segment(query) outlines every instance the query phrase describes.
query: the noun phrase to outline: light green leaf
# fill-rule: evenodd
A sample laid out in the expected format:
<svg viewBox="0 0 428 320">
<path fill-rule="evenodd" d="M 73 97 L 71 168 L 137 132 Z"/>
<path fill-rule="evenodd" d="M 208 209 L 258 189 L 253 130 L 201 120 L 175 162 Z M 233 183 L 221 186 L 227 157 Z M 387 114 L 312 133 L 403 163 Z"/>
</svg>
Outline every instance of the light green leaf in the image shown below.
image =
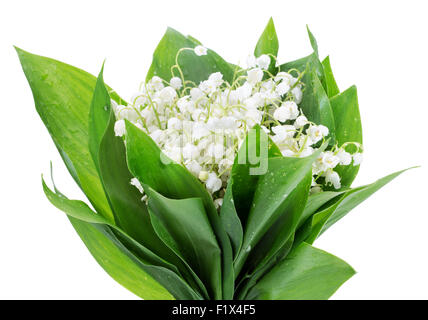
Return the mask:
<svg viewBox="0 0 428 320">
<path fill-rule="evenodd" d="M 150 187 L 146 187 L 145 191 L 149 197 L 149 207 L 153 222 L 157 218 L 157 225 L 161 224 L 164 232 L 169 234 L 168 240 L 172 240 L 169 246 L 179 253 L 195 272 L 206 286 L 212 299 L 222 299 L 221 251 L 209 221 L 202 202 L 201 198 L 191 198 L 179 200 L 169 199 L 152 190 Z"/>
<path fill-rule="evenodd" d="M 16 48 L 24 72 L 32 90 L 37 111 L 49 132 L 62 157 L 70 172 L 98 212 L 102 214 L 112 222 L 113 216 L 106 198 L 96 169 L 90 155 L 88 144 L 88 127 L 89 111 L 96 81 L 95 77 L 79 69 L 55 60 L 31 54 L 23 50 Z M 119 100 L 118 96 L 113 94 L 114 99 Z"/>
<path fill-rule="evenodd" d="M 43 181 L 43 189 L 50 202 L 69 216 L 72 223 L 94 257 L 107 272 L 117 281 L 133 292 L 146 299 L 151 299 L 155 297 L 172 298 L 171 294 L 177 299 L 202 299 L 199 295 L 192 290 L 177 274 L 177 269 L 172 265 L 164 261 L 149 250 L 132 239 L 118 227 L 108 222 L 106 218 L 94 212 L 82 201 L 66 199 L 63 195 L 52 192 Z M 140 286 L 147 291 L 142 292 Z M 138 277 L 133 280 L 133 276 Z"/>
<path fill-rule="evenodd" d="M 362 144 L 362 128 L 359 110 L 357 94 L 357 90 L 354 85 L 343 92 L 330 99 L 331 107 L 333 111 L 334 121 L 336 128 L 336 140 L 339 146 L 347 142 L 356 142 Z M 338 172 L 341 178 L 341 182 L 342 188 L 346 188 L 350 186 L 358 173 L 359 166 L 339 166 L 334 170 Z"/>
<path fill-rule="evenodd" d="M 266 27 L 265 28 L 258 41 L 254 51 L 254 56 L 258 57 L 264 54 L 269 55 L 271 62 L 268 70 L 272 74 L 276 74 L 277 69 L 276 64 L 276 60 L 271 56 L 277 57 L 278 54 L 279 44 L 275 28 L 274 23 L 272 18 L 270 18 Z"/>
<path fill-rule="evenodd" d="M 317 249 L 306 243 L 303 243 L 291 252 L 282 262 L 277 265 L 268 273 L 251 289 L 246 298 L 250 300 L 322 300 L 327 299 L 346 281 L 355 274 L 355 271 L 344 261 L 324 251 Z"/>
<path fill-rule="evenodd" d="M 324 70 L 326 82 L 327 90 L 327 94 L 329 98 L 330 98 L 340 93 L 340 91 L 337 84 L 332 71 L 330 63 L 330 59 L 328 55 L 322 62 L 322 65 Z"/>
<path fill-rule="evenodd" d="M 132 174 L 155 191 L 168 198 L 174 199 L 201 198 L 206 212 L 211 225 L 217 238 L 223 254 L 222 260 L 223 294 L 223 299 L 231 299 L 233 296 L 233 268 L 232 264 L 233 258 L 231 243 L 221 221 L 210 195 L 201 183 L 186 169 L 182 166 L 174 162 L 162 153 L 154 141 L 141 130 L 130 123 L 126 120 L 126 150 L 128 166 Z"/>
<path fill-rule="evenodd" d="M 187 37 L 172 28 L 168 28 L 165 34 L 158 45 L 153 55 L 153 61 L 146 77 L 146 81 L 150 80 L 154 75 L 158 76 L 167 81 L 171 79 L 172 75 L 171 71 L 171 67 L 176 64 L 176 56 L 178 51 L 182 48 L 193 48 L 201 43 L 192 37 Z M 233 78 L 234 71 L 226 61 L 221 58 L 218 54 L 209 49 L 206 56 L 197 56 L 192 50 L 186 50 L 181 52 L 178 58 L 178 62 L 183 72 L 184 78 L 186 80 L 192 81 L 198 84 L 202 81 L 207 79 L 210 74 L 216 72 L 221 72 L 223 75 L 223 79 L 231 83 Z M 178 72 L 175 69 L 175 76 L 179 76 Z"/>
<path fill-rule="evenodd" d="M 316 40 L 314 36 L 310 30 L 308 24 L 307 27 L 306 25 L 307 29 L 307 30 L 311 45 L 317 57 L 319 55 L 318 50 L 318 45 Z"/>
</svg>

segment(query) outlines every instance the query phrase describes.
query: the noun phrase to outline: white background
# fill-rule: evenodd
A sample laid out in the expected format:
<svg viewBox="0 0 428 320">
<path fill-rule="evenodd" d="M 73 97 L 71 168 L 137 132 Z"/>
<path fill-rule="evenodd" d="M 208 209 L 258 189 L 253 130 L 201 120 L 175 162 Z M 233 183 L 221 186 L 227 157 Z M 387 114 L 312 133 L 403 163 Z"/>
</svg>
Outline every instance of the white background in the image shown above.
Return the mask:
<svg viewBox="0 0 428 320">
<path fill-rule="evenodd" d="M 333 299 L 428 299 L 428 275 L 427 236 L 428 216 L 427 203 L 428 61 L 427 37 L 428 23 L 426 1 L 248 1 L 79 1 L 0 1 L 0 90 L 1 94 L 0 211 L 0 299 L 132 299 L 136 297 L 114 281 L 98 266 L 72 228 L 64 214 L 49 204 L 42 192 L 40 174 L 49 172 L 49 161 L 53 160 L 57 183 L 69 197 L 84 199 L 69 176 L 48 134 L 35 110 L 31 93 L 13 48 L 13 44 L 31 52 L 55 58 L 97 74 L 106 57 L 105 80 L 124 97 L 129 97 L 144 78 L 151 61 L 151 55 L 167 26 L 171 26 L 186 34 L 191 34 L 232 62 L 243 60 L 252 50 L 269 17 L 273 16 L 280 42 L 279 60 L 285 62 L 311 53 L 305 27 L 308 23 L 318 40 L 321 56 L 331 54 L 331 63 L 341 90 L 357 84 L 364 132 L 365 159 L 355 185 L 365 184 L 396 170 L 416 165 L 423 167 L 405 173 L 361 205 L 321 237 L 315 245 L 341 257 L 359 272 L 334 295 Z"/>
</svg>

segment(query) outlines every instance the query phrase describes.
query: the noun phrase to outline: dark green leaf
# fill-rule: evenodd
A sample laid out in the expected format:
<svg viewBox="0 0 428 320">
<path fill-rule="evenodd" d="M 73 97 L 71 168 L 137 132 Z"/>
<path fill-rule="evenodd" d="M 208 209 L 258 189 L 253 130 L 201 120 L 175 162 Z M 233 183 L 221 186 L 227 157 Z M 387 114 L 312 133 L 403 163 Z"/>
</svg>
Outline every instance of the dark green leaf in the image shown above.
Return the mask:
<svg viewBox="0 0 428 320">
<path fill-rule="evenodd" d="M 149 197 L 149 206 L 153 221 L 157 219 L 158 224 L 154 226 L 155 228 L 161 224 L 164 231 L 170 235 L 167 239 L 173 240 L 168 244 L 184 258 L 206 286 L 210 295 L 214 299 L 222 299 L 221 251 L 209 221 L 202 202 L 201 198 L 193 198 L 178 200 L 170 199 L 166 198 L 154 191 L 150 188 L 146 186 L 145 191 Z"/>
<path fill-rule="evenodd" d="M 355 274 L 355 271 L 344 261 L 324 251 L 317 249 L 306 243 L 303 243 L 295 249 L 280 263 L 276 266 L 268 273 L 251 289 L 246 298 L 250 300 L 254 299 L 261 300 L 322 300 L 327 299 L 346 281 Z"/>
<path fill-rule="evenodd" d="M 182 48 L 193 48 L 201 43 L 192 37 L 186 37 L 172 28 L 168 28 L 165 34 L 158 45 L 153 55 L 153 60 L 146 78 L 147 81 L 156 75 L 167 81 L 172 77 L 171 67 L 176 64 L 176 56 L 178 51 Z M 221 72 L 225 81 L 232 82 L 234 71 L 227 62 L 212 50 L 208 50 L 207 55 L 203 56 L 198 56 L 192 51 L 186 50 L 181 52 L 178 58 L 178 62 L 183 71 L 184 79 L 195 82 L 197 85 L 202 81 L 207 79 L 210 74 L 216 72 Z M 177 70 L 175 75 L 178 76 Z"/>
</svg>

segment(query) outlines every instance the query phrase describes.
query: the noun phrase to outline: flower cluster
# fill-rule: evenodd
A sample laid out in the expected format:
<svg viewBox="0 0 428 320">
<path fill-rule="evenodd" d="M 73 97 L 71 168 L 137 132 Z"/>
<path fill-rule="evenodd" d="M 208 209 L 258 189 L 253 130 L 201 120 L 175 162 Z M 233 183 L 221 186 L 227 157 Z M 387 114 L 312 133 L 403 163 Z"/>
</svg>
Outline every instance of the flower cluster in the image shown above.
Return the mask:
<svg viewBox="0 0 428 320">
<path fill-rule="evenodd" d="M 289 72 L 279 72 L 274 76 L 268 71 L 272 57 L 266 54 L 259 57 L 250 56 L 247 60 L 247 68 L 236 70 L 232 84 L 223 80 L 223 75 L 219 72 L 214 73 L 197 85 L 184 79 L 179 65 L 172 66 L 178 70 L 181 77 L 173 76 L 169 82 L 156 76 L 146 83 L 132 98 L 128 106 L 112 103 L 117 119 L 115 130 L 117 136 L 123 136 L 125 132 L 125 118 L 147 133 L 167 156 L 184 166 L 205 185 L 207 190 L 213 195 L 216 205 L 221 206 L 222 200 L 236 154 L 250 129 L 258 123 L 286 157 L 305 157 L 313 153 L 329 133 L 328 127 L 310 122 L 299 108 L 305 86 L 301 81 L 302 74 L 295 70 Z M 361 161 L 361 145 L 350 142 L 340 146 L 335 146 L 328 151 L 324 151 L 313 165 L 313 180 L 311 193 L 319 191 L 326 185 L 331 185 L 337 189 L 341 187 L 340 176 L 334 169 L 338 165 L 358 165 Z M 185 50 L 192 50 L 199 56 L 207 54 L 207 49 L 198 45 L 195 49 L 183 48 L 177 54 Z M 352 155 L 346 150 L 349 145 L 354 146 Z M 137 180 L 131 182 L 143 192 Z"/>
</svg>

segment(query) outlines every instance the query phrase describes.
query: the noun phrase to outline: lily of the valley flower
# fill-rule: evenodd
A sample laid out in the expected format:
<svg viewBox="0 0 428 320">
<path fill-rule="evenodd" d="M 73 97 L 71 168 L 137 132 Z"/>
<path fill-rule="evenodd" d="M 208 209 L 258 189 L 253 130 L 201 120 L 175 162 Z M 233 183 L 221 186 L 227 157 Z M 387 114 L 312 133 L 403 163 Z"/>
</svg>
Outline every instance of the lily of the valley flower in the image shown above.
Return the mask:
<svg viewBox="0 0 428 320">
<path fill-rule="evenodd" d="M 231 84 L 225 82 L 220 72 L 213 73 L 198 84 L 190 85 L 180 77 L 174 75 L 168 82 L 155 76 L 135 95 L 128 106 L 114 105 L 114 110 L 118 119 L 114 128 L 117 136 L 123 136 L 125 132 L 125 118 L 146 132 L 169 158 L 183 165 L 196 177 L 201 181 L 217 201 L 216 205 L 221 206 L 222 201 L 237 151 L 251 128 L 255 125 L 260 125 L 280 150 L 284 157 L 306 157 L 312 154 L 317 148 L 319 141 L 327 137 L 330 131 L 323 125 L 309 122 L 298 105 L 302 95 L 302 86 L 297 78 L 286 72 L 280 72 L 274 77 L 263 78 L 271 62 L 271 57 L 266 54 L 259 57 L 250 56 L 248 60 L 249 68 L 244 76 L 240 76 L 240 80 Z M 326 185 L 331 185 L 335 188 L 340 188 L 340 177 L 334 170 L 337 165 L 358 165 L 361 160 L 360 150 L 353 154 L 339 147 L 334 151 L 325 151 L 313 165 L 314 178 L 323 177 Z M 201 45 L 193 49 L 197 55 L 207 54 L 207 49 Z M 324 186 L 313 183 L 313 193 Z M 131 180 L 132 184 L 142 191 L 136 180 Z"/>
</svg>

